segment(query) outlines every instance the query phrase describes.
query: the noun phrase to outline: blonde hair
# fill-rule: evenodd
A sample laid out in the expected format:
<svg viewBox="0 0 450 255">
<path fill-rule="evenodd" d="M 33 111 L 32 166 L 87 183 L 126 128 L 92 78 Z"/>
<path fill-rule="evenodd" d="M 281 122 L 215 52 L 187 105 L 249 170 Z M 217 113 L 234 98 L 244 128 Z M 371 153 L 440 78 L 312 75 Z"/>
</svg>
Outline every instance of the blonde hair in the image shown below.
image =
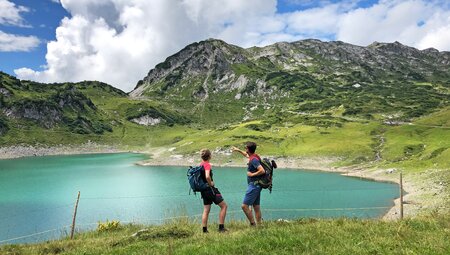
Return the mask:
<svg viewBox="0 0 450 255">
<path fill-rule="evenodd" d="M 211 159 L 211 153 L 209 149 L 203 149 L 200 151 L 201 157 L 204 161 L 210 160 L 208 159 Z"/>
</svg>

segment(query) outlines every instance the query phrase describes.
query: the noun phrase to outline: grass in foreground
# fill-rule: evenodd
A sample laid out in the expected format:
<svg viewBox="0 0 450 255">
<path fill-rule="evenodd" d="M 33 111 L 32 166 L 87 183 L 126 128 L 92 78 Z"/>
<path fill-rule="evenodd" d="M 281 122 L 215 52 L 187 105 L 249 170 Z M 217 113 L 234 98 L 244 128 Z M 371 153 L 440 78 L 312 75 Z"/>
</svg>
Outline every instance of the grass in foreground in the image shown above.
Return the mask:
<svg viewBox="0 0 450 255">
<path fill-rule="evenodd" d="M 434 254 L 450 254 L 450 219 L 448 215 L 404 220 L 399 222 L 375 220 L 339 219 L 300 219 L 288 222 L 265 221 L 264 226 L 253 228 L 242 222 L 234 222 L 227 225 L 229 232 L 223 234 L 218 232 L 211 224 L 209 234 L 203 234 L 198 224 L 185 221 L 180 221 L 168 223 L 162 226 L 147 226 L 148 231 L 136 237 L 130 236 L 144 227 L 135 225 L 125 225 L 114 231 L 98 232 L 94 231 L 77 235 L 74 240 L 63 240 L 27 245 L 8 245 L 0 247 L 0 254 Z"/>
</svg>

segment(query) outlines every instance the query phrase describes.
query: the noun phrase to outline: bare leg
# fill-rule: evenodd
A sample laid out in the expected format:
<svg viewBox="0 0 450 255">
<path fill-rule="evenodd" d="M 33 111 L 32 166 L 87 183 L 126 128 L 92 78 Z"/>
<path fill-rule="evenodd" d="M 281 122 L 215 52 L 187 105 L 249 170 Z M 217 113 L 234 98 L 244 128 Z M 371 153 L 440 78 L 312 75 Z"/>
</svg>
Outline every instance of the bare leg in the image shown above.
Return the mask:
<svg viewBox="0 0 450 255">
<path fill-rule="evenodd" d="M 254 205 L 253 208 L 255 212 L 255 215 L 256 221 L 258 225 L 261 224 L 261 220 L 262 216 L 260 208 L 260 205 Z"/>
<path fill-rule="evenodd" d="M 253 215 L 251 210 L 248 205 L 244 204 L 241 205 L 243 206 L 241 206 L 246 216 L 252 225 L 253 224 L 255 223 Z"/>
<path fill-rule="evenodd" d="M 227 210 L 227 205 L 225 201 L 223 201 L 217 205 L 220 207 L 219 220 L 219 224 L 224 224 L 225 219 Z"/>
<path fill-rule="evenodd" d="M 204 210 L 202 216 L 202 227 L 207 227 L 209 212 L 210 214 L 211 205 L 204 205 Z"/>
</svg>

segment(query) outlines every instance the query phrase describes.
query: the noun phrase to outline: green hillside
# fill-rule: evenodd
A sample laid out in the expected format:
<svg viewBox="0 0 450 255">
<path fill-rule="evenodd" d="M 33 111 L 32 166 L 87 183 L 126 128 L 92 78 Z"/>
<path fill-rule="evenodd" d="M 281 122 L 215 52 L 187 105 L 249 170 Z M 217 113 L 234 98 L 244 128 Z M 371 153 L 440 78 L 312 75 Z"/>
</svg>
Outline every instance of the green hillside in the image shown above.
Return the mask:
<svg viewBox="0 0 450 255">
<path fill-rule="evenodd" d="M 21 144 L 38 145 L 79 144 L 90 141 L 108 144 L 132 144 L 141 138 L 134 138 L 134 133 L 140 133 L 140 137 L 148 135 L 145 127 L 134 122 L 135 119 L 146 116 L 159 120 L 162 127 L 169 127 L 177 124 L 181 125 L 189 123 L 189 119 L 181 115 L 175 110 L 155 102 L 129 99 L 125 93 L 109 85 L 100 82 L 90 81 L 75 83 L 45 84 L 28 81 L 21 81 L 4 73 L 0 73 L 0 105 L 2 110 L 0 114 L 0 145 L 5 146 Z"/>
</svg>

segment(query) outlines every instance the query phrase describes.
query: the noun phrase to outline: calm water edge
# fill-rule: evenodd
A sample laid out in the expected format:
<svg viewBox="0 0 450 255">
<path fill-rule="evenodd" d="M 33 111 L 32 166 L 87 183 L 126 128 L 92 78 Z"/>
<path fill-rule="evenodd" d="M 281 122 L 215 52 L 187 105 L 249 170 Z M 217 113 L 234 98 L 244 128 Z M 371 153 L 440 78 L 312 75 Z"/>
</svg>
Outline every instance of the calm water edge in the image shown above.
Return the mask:
<svg viewBox="0 0 450 255">
<path fill-rule="evenodd" d="M 34 242 L 61 237 L 69 233 L 77 191 L 81 192 L 77 216 L 77 230 L 94 229 L 98 221 L 119 220 L 124 223 L 131 222 L 150 224 L 160 224 L 173 218 L 190 216 L 192 220 L 199 222 L 203 207 L 200 195 L 189 194 L 189 188 L 186 176 L 186 167 L 150 167 L 136 166 L 135 162 L 146 159 L 145 155 L 140 154 L 123 153 L 119 154 L 102 154 L 34 157 L 6 160 L 0 160 L 0 244 Z M 336 173 L 300 170 L 277 169 L 274 177 L 274 188 L 272 194 L 263 189 L 261 205 L 264 219 L 291 219 L 301 217 L 349 217 L 368 218 L 382 216 L 393 203 L 393 199 L 398 198 L 398 185 L 391 183 L 377 182 L 342 176 Z M 227 219 L 244 219 L 240 207 L 246 188 L 246 173 L 244 160 L 242 168 L 213 168 L 215 182 L 229 206 Z M 217 220 L 218 207 L 214 205 L 210 216 L 211 224 Z M 44 233 L 6 242 L 2 241 L 30 235 L 39 232 Z"/>
</svg>

